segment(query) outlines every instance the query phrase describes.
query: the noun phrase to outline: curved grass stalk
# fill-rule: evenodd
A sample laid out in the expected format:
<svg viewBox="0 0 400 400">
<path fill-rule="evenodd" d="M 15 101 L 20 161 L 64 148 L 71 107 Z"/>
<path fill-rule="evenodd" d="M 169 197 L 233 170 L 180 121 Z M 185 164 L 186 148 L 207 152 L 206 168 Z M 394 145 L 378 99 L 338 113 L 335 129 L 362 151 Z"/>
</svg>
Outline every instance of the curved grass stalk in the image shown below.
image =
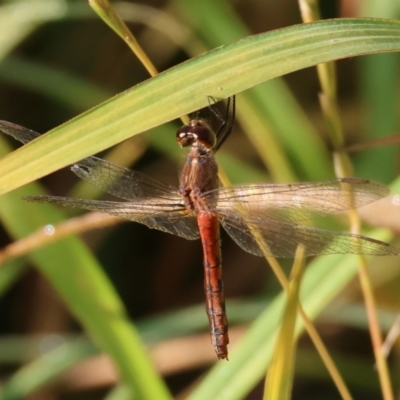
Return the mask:
<svg viewBox="0 0 400 400">
<path fill-rule="evenodd" d="M 347 155 L 341 152 L 344 142 L 344 138 L 337 100 L 336 77 L 336 71 L 334 62 L 322 63 L 316 66 L 322 91 L 319 97 L 322 110 L 328 125 L 331 141 L 335 151 L 333 155 L 336 176 L 340 178 L 352 176 L 353 172 L 350 159 Z M 359 255 L 359 266 L 358 273 L 367 312 L 370 332 L 382 392 L 384 400 L 393 400 L 394 398 L 387 361 L 382 350 L 382 335 L 380 330 L 373 288 L 368 269 L 368 265 L 366 259 L 363 255 Z M 318 8 L 318 2 L 311 0 L 299 0 L 300 5 L 304 22 L 309 22 L 319 20 L 320 16 Z M 352 233 L 360 234 L 360 220 L 357 212 L 355 208 L 348 210 L 349 221 Z"/>
</svg>

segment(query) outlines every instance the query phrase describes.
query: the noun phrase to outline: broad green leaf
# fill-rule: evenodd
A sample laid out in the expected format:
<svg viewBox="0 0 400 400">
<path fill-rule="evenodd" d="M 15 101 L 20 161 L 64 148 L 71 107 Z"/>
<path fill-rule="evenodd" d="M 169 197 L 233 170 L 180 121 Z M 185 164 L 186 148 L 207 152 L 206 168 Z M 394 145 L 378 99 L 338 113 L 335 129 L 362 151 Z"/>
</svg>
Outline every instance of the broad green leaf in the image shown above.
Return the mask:
<svg viewBox="0 0 400 400">
<path fill-rule="evenodd" d="M 252 143 L 268 170 L 274 181 L 287 182 L 300 179 L 311 180 L 319 180 L 326 179 L 332 176 L 332 169 L 328 151 L 294 96 L 283 79 L 279 78 L 257 86 L 246 92 L 237 99 L 240 105 L 237 110 L 237 119 Z M 234 9 L 232 3 L 227 0 L 214 1 L 208 0 L 193 3 L 183 0 L 175 0 L 173 4 L 184 14 L 183 20 L 188 21 L 197 28 L 198 33 L 207 43 L 208 49 L 238 40 L 243 37 L 250 35 L 250 31 Z"/>
<path fill-rule="evenodd" d="M 137 332 L 129 320 L 123 304 L 108 278 L 94 257 L 82 242 L 75 237 L 70 237 L 30 253 L 30 259 L 56 290 L 69 309 L 84 327 L 100 348 L 109 354 L 118 368 L 122 379 L 130 388 L 142 398 L 151 399 L 155 398 L 168 399 L 169 395 L 164 383 L 155 372 L 150 362 Z M 38 183 L 33 183 L 26 187 L 21 188 L 0 198 L 0 216 L 7 231 L 16 239 L 24 237 L 47 224 L 55 224 L 64 219 L 61 212 L 50 205 L 27 205 L 21 199 L 24 195 L 44 193 Z M 3 287 L 15 277 L 11 274 L 3 274 L 2 283 Z M 0 153 L 4 154 L 10 150 L 6 145 L 4 140 L 0 140 Z"/>
<path fill-rule="evenodd" d="M 0 162 L 1 175 L 0 180 L 0 193 L 5 193 L 65 166 L 111 146 L 129 137 L 206 106 L 208 94 L 218 98 L 224 98 L 281 75 L 323 62 L 363 54 L 396 51 L 400 50 L 400 25 L 399 21 L 371 19 L 340 19 L 299 25 L 245 38 L 235 43 L 223 46 L 175 67 L 122 93 L 55 129 L 4 158 Z"/>
</svg>

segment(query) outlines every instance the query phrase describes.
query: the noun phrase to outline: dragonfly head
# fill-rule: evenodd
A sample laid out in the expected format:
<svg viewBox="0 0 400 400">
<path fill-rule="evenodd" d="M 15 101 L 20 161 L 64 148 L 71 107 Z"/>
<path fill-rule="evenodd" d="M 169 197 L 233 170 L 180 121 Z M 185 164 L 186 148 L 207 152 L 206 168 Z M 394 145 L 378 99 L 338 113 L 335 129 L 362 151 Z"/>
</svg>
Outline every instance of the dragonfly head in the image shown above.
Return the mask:
<svg viewBox="0 0 400 400">
<path fill-rule="evenodd" d="M 208 149 L 212 149 L 216 144 L 216 137 L 213 131 L 208 126 L 205 121 L 198 119 L 192 119 L 189 124 L 185 125 L 178 130 L 176 136 L 177 141 L 181 147 L 193 146 L 197 146 L 201 145 Z"/>
</svg>

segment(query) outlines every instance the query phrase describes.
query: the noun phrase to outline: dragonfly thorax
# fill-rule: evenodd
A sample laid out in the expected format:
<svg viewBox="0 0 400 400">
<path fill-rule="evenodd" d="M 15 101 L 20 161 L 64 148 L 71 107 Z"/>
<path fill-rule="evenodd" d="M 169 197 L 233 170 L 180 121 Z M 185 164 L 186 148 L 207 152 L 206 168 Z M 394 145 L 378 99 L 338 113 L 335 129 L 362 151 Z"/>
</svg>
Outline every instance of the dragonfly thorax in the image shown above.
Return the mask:
<svg viewBox="0 0 400 400">
<path fill-rule="evenodd" d="M 216 144 L 217 141 L 214 133 L 208 126 L 205 121 L 198 119 L 192 119 L 190 123 L 182 127 L 177 131 L 176 138 L 178 142 L 181 147 L 196 146 L 202 146 L 208 149 L 212 149 Z"/>
</svg>

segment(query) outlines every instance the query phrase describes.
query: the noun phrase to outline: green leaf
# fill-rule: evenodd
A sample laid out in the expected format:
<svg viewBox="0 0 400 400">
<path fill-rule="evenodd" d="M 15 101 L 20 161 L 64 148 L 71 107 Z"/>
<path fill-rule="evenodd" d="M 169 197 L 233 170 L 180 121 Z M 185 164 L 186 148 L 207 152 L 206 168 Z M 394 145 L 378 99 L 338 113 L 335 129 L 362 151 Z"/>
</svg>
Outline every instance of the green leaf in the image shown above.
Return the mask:
<svg viewBox="0 0 400 400">
<path fill-rule="evenodd" d="M 400 50 L 400 25 L 399 21 L 371 19 L 338 19 L 294 26 L 248 37 L 227 46 L 223 46 L 175 67 L 122 93 L 55 129 L 4 158 L 0 162 L 0 194 L 7 192 L 122 141 L 129 137 L 206 106 L 208 94 L 218 98 L 224 98 L 281 75 L 327 61 L 364 54 L 394 51 Z"/>
<path fill-rule="evenodd" d="M 153 399 L 166 399 L 170 398 L 164 383 L 159 377 L 153 368 L 137 332 L 129 320 L 123 304 L 111 283 L 94 257 L 80 240 L 75 237 L 70 237 L 35 251 L 30 255 L 33 262 L 39 270 L 49 281 L 61 297 L 70 310 L 80 322 L 98 345 L 112 357 L 124 381 L 140 398 Z M 36 182 L 1 197 L 0 198 L 0 216 L 10 235 L 17 239 L 28 235 L 35 230 L 48 224 L 55 224 L 65 219 L 60 211 L 50 205 L 25 204 L 20 198 L 26 195 L 43 193 L 43 189 Z M 10 150 L 6 145 L 4 140 L 0 140 L 0 153 L 5 154 Z M 13 277 L 9 278 L 2 273 L 3 281 L 10 281 Z"/>
</svg>

